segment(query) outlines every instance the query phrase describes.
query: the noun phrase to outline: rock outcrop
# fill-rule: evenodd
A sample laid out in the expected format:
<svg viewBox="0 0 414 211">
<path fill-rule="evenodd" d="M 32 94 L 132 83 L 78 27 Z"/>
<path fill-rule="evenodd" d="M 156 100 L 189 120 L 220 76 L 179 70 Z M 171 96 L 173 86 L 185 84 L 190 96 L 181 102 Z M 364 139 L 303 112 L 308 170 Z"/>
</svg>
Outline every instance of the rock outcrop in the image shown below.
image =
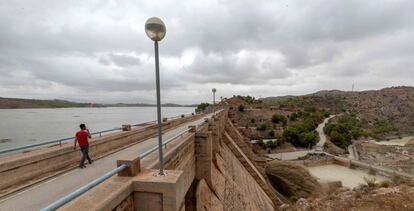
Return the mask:
<svg viewBox="0 0 414 211">
<path fill-rule="evenodd" d="M 276 160 L 269 163 L 266 168 L 266 173 L 272 182 L 275 188 L 283 194 L 288 197 L 299 198 L 306 198 L 312 195 L 318 195 L 322 193 L 320 185 L 314 177 L 312 177 L 308 170 L 304 167 L 300 165 L 289 162 L 283 161 L 278 161 Z"/>
</svg>

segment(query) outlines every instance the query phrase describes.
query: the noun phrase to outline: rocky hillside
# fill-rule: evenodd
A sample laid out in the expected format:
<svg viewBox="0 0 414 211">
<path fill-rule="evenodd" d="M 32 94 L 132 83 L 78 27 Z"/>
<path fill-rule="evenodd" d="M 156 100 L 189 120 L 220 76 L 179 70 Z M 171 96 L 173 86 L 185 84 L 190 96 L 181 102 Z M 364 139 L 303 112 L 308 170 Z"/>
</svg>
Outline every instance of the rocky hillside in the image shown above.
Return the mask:
<svg viewBox="0 0 414 211">
<path fill-rule="evenodd" d="M 277 106 L 281 108 L 286 107 L 302 107 L 311 106 L 326 109 L 332 113 L 348 112 L 355 115 L 363 122 L 365 127 L 375 127 L 375 125 L 384 121 L 390 121 L 398 130 L 399 134 L 410 134 L 414 133 L 414 87 L 391 87 L 378 90 L 355 92 L 347 92 L 335 90 L 331 91 L 322 91 L 309 95 L 293 97 L 292 96 L 280 98 L 281 97 L 272 97 L 262 99 L 264 103 L 270 106 Z"/>
</svg>

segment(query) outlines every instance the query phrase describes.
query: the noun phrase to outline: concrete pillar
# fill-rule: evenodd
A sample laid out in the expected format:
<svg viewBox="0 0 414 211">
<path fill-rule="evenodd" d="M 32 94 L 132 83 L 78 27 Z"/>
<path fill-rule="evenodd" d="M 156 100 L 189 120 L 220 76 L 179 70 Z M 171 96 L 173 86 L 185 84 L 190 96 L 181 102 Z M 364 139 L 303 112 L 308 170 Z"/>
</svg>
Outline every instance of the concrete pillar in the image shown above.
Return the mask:
<svg viewBox="0 0 414 211">
<path fill-rule="evenodd" d="M 129 157 L 124 157 L 118 160 L 117 161 L 117 166 L 119 166 L 123 164 L 127 164 L 128 166 L 127 168 L 122 171 L 118 173 L 118 176 L 122 176 L 131 177 L 135 176 L 139 173 L 141 172 L 140 162 L 140 158 L 137 156 L 131 156 Z"/>
<path fill-rule="evenodd" d="M 220 132 L 219 130 L 218 119 L 215 117 L 209 121 L 209 125 L 208 130 L 212 132 L 212 138 L 213 154 L 218 153 L 219 153 L 220 149 Z"/>
<path fill-rule="evenodd" d="M 185 209 L 184 201 L 186 192 L 184 188 L 185 179 L 183 175 L 183 171 L 177 170 L 165 170 L 166 175 L 162 176 L 158 175 L 158 170 L 153 169 L 151 170 L 146 170 L 136 176 L 132 182 L 133 193 L 134 197 L 134 204 L 135 210 L 140 211 L 180 211 Z"/>
<path fill-rule="evenodd" d="M 211 179 L 212 179 L 213 152 L 212 139 L 212 132 L 208 131 L 210 132 L 197 132 L 195 135 L 195 144 L 196 166 L 196 177 L 195 175 L 196 180 L 198 180 L 205 179 L 209 185 L 212 185 Z"/>
</svg>

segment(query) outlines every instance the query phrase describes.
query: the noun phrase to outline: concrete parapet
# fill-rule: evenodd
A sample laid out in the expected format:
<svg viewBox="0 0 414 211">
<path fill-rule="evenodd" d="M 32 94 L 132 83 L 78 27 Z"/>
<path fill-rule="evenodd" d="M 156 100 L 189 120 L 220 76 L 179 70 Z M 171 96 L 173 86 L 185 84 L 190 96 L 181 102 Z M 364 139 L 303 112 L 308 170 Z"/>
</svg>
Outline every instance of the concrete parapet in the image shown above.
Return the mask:
<svg viewBox="0 0 414 211">
<path fill-rule="evenodd" d="M 0 158 L 0 196 L 45 179 L 60 173 L 66 170 L 77 167 L 81 156 L 78 147 L 77 151 L 73 149 L 73 141 L 60 145 L 39 149 L 24 153 L 18 153 L 5 157 Z M 130 146 L 145 140 L 157 134 L 157 124 L 149 124 L 138 128 L 135 128 L 130 131 L 115 132 L 101 137 L 94 137 L 90 142 L 90 155 L 94 160 Z M 196 115 L 172 120 L 163 123 L 163 130 L 168 130 L 184 123 L 198 119 L 203 115 Z"/>
<path fill-rule="evenodd" d="M 156 210 L 171 211 L 178 211 L 183 209 L 184 205 L 184 200 L 186 192 L 183 187 L 184 187 L 183 182 L 184 183 L 183 171 L 177 170 L 165 170 L 166 175 L 162 176 L 158 175 L 158 170 L 146 170 L 134 178 L 132 182 L 132 188 L 134 192 L 134 204 L 135 210 L 150 211 Z"/>
<path fill-rule="evenodd" d="M 189 132 L 196 132 L 196 126 L 191 125 L 190 127 L 189 125 L 189 130 L 190 128 Z"/>
<path fill-rule="evenodd" d="M 118 173 L 118 176 L 123 176 L 130 177 L 135 176 L 139 173 L 141 172 L 140 158 L 134 155 L 134 157 L 128 157 L 117 160 L 117 166 L 122 166 L 120 165 L 124 164 L 128 165 L 128 167 L 122 171 Z"/>
</svg>

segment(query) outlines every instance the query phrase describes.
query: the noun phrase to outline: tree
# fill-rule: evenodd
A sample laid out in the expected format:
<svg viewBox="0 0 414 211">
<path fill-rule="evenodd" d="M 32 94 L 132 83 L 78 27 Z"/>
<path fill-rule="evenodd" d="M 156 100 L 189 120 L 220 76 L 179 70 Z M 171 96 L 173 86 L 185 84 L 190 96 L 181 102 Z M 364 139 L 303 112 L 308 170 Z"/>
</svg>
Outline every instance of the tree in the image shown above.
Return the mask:
<svg viewBox="0 0 414 211">
<path fill-rule="evenodd" d="M 348 134 L 344 133 L 342 133 L 342 134 L 336 131 L 332 131 L 330 135 L 331 141 L 336 145 L 340 147 L 345 149 L 346 148 L 351 144 L 351 138 Z"/>
<path fill-rule="evenodd" d="M 300 132 L 296 126 L 288 126 L 284 131 L 282 136 L 283 140 L 292 144 L 296 146 L 299 146 L 300 144 Z"/>
<path fill-rule="evenodd" d="M 315 144 L 317 135 L 316 131 L 310 127 L 304 124 L 300 125 L 295 125 L 287 127 L 284 131 L 282 137 L 283 140 L 292 144 L 295 146 L 304 147 L 312 146 Z"/>
<path fill-rule="evenodd" d="M 204 111 L 210 104 L 208 103 L 199 103 L 201 104 L 197 105 L 196 111 L 197 113 L 200 112 Z"/>
<path fill-rule="evenodd" d="M 307 118 L 305 118 L 303 123 L 302 126 L 302 130 L 306 132 L 311 131 L 316 129 L 317 125 L 313 119 L 309 117 Z"/>
<path fill-rule="evenodd" d="M 267 130 L 267 125 L 265 124 L 261 124 L 261 125 L 256 127 L 256 130 L 264 131 Z"/>
<path fill-rule="evenodd" d="M 238 106 L 238 110 L 241 112 L 244 112 L 244 104 L 243 106 L 242 104 Z"/>
<path fill-rule="evenodd" d="M 278 141 L 269 141 L 266 143 L 266 147 L 272 149 L 276 148 L 278 145 Z"/>
<path fill-rule="evenodd" d="M 361 121 L 358 120 L 355 116 L 351 115 L 343 115 L 338 118 L 336 123 L 331 123 L 333 122 L 328 123 L 324 128 L 324 132 L 329 136 L 332 142 L 333 143 L 338 146 L 345 149 L 352 143 L 352 138 L 356 139 L 365 134 L 361 127 L 362 127 Z"/>
<path fill-rule="evenodd" d="M 287 119 L 284 115 L 274 114 L 272 117 L 271 121 L 276 124 L 281 123 L 284 125 L 288 124 L 287 123 Z"/>
<path fill-rule="evenodd" d="M 298 114 L 294 112 L 295 113 L 290 114 L 290 120 L 292 121 L 296 121 L 297 117 L 298 119 Z"/>
<path fill-rule="evenodd" d="M 303 134 L 303 145 L 314 145 L 316 140 L 317 135 L 316 131 L 309 131 L 311 132 L 307 132 Z"/>
<path fill-rule="evenodd" d="M 245 96 L 247 97 L 244 97 L 245 102 L 249 103 L 253 103 L 255 99 L 256 98 L 249 96 Z"/>
</svg>

